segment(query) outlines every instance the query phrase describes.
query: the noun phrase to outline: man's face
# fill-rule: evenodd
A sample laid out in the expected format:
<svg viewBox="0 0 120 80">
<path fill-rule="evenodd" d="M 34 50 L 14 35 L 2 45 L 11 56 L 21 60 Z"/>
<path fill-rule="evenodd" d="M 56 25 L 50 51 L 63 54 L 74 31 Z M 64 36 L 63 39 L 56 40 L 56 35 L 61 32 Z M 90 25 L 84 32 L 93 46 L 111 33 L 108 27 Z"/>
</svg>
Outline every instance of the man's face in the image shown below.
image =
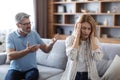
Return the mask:
<svg viewBox="0 0 120 80">
<path fill-rule="evenodd" d="M 18 25 L 20 32 L 21 32 L 25 34 L 29 34 L 27 33 L 31 32 L 31 23 L 29 19 L 30 18 L 22 18 L 24 19 L 20 22 L 19 23 L 19 27 Z"/>
</svg>

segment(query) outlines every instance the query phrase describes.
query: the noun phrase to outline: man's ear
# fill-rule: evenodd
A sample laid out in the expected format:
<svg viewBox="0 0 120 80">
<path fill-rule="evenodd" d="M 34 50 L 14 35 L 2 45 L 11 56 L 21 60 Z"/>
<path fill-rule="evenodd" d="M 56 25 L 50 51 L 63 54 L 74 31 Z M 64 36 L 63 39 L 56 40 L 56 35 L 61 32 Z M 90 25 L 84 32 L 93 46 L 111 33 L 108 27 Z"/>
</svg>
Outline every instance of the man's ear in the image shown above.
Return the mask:
<svg viewBox="0 0 120 80">
<path fill-rule="evenodd" d="M 16 22 L 16 25 L 19 29 L 21 25 L 22 24 L 17 23 Z"/>
</svg>

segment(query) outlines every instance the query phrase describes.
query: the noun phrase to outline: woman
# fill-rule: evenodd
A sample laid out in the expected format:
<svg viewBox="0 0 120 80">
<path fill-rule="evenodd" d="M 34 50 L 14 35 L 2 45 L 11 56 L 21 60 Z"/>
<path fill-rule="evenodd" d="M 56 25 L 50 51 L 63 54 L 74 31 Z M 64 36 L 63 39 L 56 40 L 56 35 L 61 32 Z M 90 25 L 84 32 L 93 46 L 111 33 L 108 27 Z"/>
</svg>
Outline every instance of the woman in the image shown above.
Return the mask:
<svg viewBox="0 0 120 80">
<path fill-rule="evenodd" d="M 93 16 L 87 15 L 82 15 L 78 20 L 75 25 L 74 29 L 73 34 L 66 39 L 66 51 L 68 58 L 68 60 L 65 72 L 63 74 L 61 80 L 90 80 L 88 79 L 93 80 L 100 80 L 100 79 L 97 72 L 96 65 L 96 61 L 100 60 L 102 58 L 103 54 L 101 50 L 98 45 L 98 41 L 96 37 L 95 36 L 96 27 L 95 20 L 91 17 Z"/>
</svg>

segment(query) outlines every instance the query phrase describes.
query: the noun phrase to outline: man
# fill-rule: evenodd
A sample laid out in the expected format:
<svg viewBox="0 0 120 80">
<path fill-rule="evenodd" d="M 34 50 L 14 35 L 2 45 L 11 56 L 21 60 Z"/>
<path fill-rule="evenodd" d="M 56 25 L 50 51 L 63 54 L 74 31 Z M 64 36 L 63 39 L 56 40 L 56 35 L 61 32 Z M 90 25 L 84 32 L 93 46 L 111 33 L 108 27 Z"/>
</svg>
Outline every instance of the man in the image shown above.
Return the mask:
<svg viewBox="0 0 120 80">
<path fill-rule="evenodd" d="M 5 78 L 5 80 L 19 80 L 23 79 L 28 80 L 38 80 L 39 74 L 37 67 L 36 58 L 36 52 L 39 48 L 43 51 L 47 53 L 51 50 L 54 44 L 57 40 L 57 37 L 58 35 L 53 38 L 49 45 L 46 45 L 41 39 L 37 32 L 31 31 L 31 23 L 29 17 L 31 15 L 29 15 L 25 13 L 21 12 L 22 13 L 18 13 L 15 17 L 17 28 L 17 30 L 9 34 L 7 38 L 6 49 L 7 49 L 7 56 L 10 61 L 11 59 L 10 65 L 10 69 L 9 69 L 7 74 Z"/>
</svg>

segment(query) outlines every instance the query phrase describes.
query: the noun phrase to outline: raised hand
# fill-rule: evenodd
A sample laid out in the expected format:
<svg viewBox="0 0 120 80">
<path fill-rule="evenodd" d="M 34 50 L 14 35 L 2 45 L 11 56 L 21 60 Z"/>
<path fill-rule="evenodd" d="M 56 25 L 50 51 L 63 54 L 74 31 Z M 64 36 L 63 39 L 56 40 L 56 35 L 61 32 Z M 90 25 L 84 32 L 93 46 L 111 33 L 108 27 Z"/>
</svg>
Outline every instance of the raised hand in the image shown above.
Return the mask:
<svg viewBox="0 0 120 80">
<path fill-rule="evenodd" d="M 81 31 L 81 23 L 77 23 L 75 26 L 74 30 L 74 34 L 75 38 L 73 44 L 73 48 L 78 48 L 80 40 L 80 37 L 81 33 L 80 35 Z"/>
<path fill-rule="evenodd" d="M 80 37 L 81 29 L 81 23 L 78 23 L 74 26 L 76 27 L 75 32 L 75 37 L 79 37 L 78 38 Z"/>
<path fill-rule="evenodd" d="M 29 52 L 33 52 L 38 50 L 40 47 L 40 45 L 38 44 L 30 46 L 30 44 L 31 43 L 27 42 L 26 46 L 28 47 L 26 47 Z"/>
<path fill-rule="evenodd" d="M 50 45 L 52 45 L 58 40 L 59 34 L 59 33 L 55 35 L 53 39 L 52 37 L 52 42 L 51 40 Z"/>
<path fill-rule="evenodd" d="M 90 36 L 90 37 L 93 41 L 94 37 L 94 31 L 93 31 Z"/>
</svg>

